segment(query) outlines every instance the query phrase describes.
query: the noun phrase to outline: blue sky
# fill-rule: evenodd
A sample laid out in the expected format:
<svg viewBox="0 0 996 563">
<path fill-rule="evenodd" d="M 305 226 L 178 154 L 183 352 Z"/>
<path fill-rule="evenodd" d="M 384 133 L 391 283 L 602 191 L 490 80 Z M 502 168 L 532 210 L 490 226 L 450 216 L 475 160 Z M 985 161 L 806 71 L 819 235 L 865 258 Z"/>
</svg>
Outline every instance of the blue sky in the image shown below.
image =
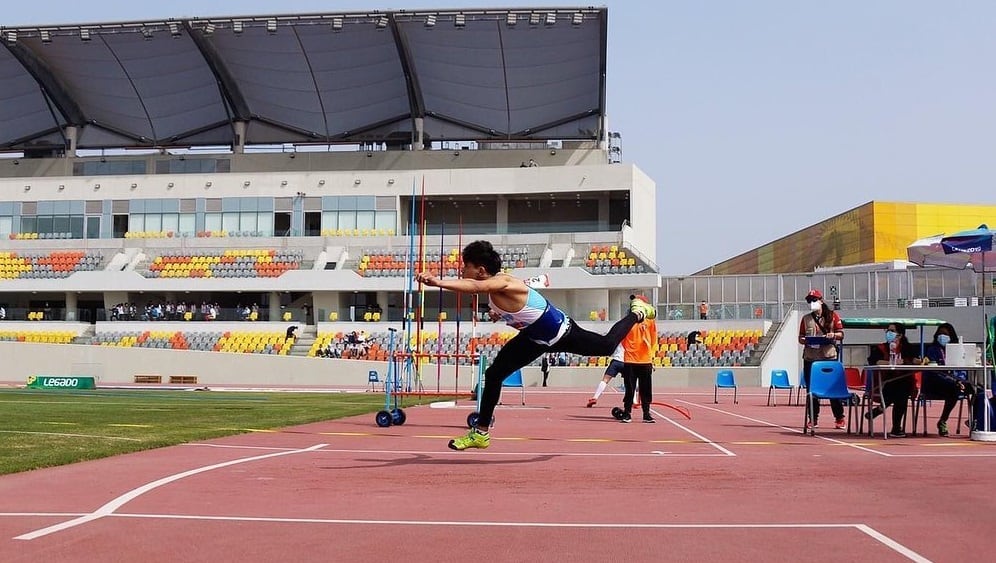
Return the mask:
<svg viewBox="0 0 996 563">
<path fill-rule="evenodd" d="M 693 272 L 872 200 L 996 204 L 996 32 L 996 2 L 903 0 L 816 2 L 750 0 L 662 2 L 629 0 L 598 3 L 609 7 L 608 115 L 611 129 L 622 133 L 623 161 L 634 163 L 658 183 L 658 262 L 663 274 L 681 274 Z M 43 3 L 8 3 L 0 17 L 0 26 L 117 21 L 194 16 L 326 12 L 347 10 L 588 5 L 579 3 L 415 2 L 256 1 L 74 2 L 55 0 Z"/>
</svg>

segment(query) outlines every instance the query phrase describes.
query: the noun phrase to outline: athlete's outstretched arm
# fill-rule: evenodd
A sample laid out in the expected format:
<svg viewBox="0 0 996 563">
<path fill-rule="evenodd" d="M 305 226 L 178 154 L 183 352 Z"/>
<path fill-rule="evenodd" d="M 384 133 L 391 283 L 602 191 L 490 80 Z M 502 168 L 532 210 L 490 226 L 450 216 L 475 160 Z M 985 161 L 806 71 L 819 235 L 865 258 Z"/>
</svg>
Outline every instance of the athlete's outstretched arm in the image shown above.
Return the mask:
<svg viewBox="0 0 996 563">
<path fill-rule="evenodd" d="M 464 293 L 493 293 L 506 291 L 514 280 L 508 276 L 496 276 L 483 280 L 466 279 L 462 278 L 458 279 L 442 279 L 424 272 L 418 272 L 415 277 L 417 281 L 431 287 L 438 287 L 447 290 Z"/>
</svg>

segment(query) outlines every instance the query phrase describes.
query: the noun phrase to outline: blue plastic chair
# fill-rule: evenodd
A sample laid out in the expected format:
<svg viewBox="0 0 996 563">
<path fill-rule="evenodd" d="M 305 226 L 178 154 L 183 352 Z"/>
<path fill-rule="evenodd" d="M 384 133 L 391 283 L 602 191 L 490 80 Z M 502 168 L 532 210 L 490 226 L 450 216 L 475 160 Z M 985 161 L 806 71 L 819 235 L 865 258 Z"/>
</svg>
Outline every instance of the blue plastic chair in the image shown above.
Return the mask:
<svg viewBox="0 0 996 563">
<path fill-rule="evenodd" d="M 842 363 L 835 360 L 828 361 L 817 361 L 811 364 L 809 394 L 812 398 L 805 410 L 805 416 L 803 428 L 804 432 L 815 436 L 815 425 L 807 428 L 809 422 L 814 419 L 814 407 L 817 401 L 824 399 L 833 399 L 846 400 L 848 405 L 848 424 L 847 433 L 851 433 L 852 412 L 855 407 L 850 391 L 847 386 L 845 371 Z"/>
<path fill-rule="evenodd" d="M 790 382 L 787 370 L 772 370 L 771 374 L 767 404 L 771 407 L 774 398 L 774 406 L 777 406 L 777 396 L 776 389 L 786 389 L 789 391 L 788 396 L 788 403 L 791 407 L 792 401 L 792 391 L 795 387 Z"/>
<path fill-rule="evenodd" d="M 738 404 L 737 393 L 737 386 L 735 380 L 734 375 L 732 370 L 721 370 L 717 373 L 714 391 L 714 403 L 718 405 L 718 389 L 723 388 L 732 388 L 734 391 L 734 404 Z"/>
<path fill-rule="evenodd" d="M 506 377 L 502 384 L 502 387 L 516 387 L 520 388 L 521 398 L 521 404 L 525 406 L 525 396 L 521 370 L 516 370 Z"/>
</svg>

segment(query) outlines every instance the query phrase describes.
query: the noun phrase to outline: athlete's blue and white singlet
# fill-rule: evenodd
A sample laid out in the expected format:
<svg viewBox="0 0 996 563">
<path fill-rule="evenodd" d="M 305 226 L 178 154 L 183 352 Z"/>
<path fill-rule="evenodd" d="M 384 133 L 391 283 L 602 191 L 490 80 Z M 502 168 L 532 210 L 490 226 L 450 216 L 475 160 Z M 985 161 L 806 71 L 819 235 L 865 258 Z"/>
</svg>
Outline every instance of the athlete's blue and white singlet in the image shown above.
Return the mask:
<svg viewBox="0 0 996 563">
<path fill-rule="evenodd" d="M 502 320 L 508 325 L 519 330 L 530 339 L 541 344 L 554 345 L 568 330 L 570 321 L 564 313 L 552 304 L 536 290 L 529 288 L 526 303 L 521 310 L 514 312 L 507 312 L 496 306 L 489 295 L 489 307 L 499 313 Z"/>
</svg>

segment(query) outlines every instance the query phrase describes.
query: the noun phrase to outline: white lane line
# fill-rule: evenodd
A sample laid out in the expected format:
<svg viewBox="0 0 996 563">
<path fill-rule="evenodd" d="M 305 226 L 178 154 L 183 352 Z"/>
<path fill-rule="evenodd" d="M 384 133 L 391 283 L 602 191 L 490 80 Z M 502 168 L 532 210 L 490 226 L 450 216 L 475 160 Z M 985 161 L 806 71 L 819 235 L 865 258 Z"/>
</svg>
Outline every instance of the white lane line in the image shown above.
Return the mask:
<svg viewBox="0 0 996 563">
<path fill-rule="evenodd" d="M 688 433 L 705 443 L 717 449 L 722 452 L 723 457 L 736 457 L 736 454 L 713 441 L 677 422 L 668 416 L 666 416 L 659 412 L 651 406 L 651 412 L 660 418 L 665 420 L 671 424 Z M 618 389 L 613 388 L 617 393 L 622 394 Z"/>
<path fill-rule="evenodd" d="M 147 492 L 184 478 L 201 473 L 234 465 L 276 457 L 319 450 L 328 444 L 318 444 L 309 448 L 279 452 L 238 459 L 202 467 L 167 476 L 126 492 L 100 507 L 95 511 L 77 518 L 18 536 L 13 539 L 21 540 L 32 540 L 53 533 L 77 526 L 113 514 L 116 509 Z"/>
<path fill-rule="evenodd" d="M 852 528 L 858 530 L 899 554 L 917 563 L 931 563 L 929 559 L 865 524 L 709 524 L 699 523 L 695 524 L 617 523 L 560 523 L 538 522 L 483 522 L 449 521 L 375 520 L 263 517 L 185 515 L 122 513 L 112 513 L 105 516 L 112 517 L 146 519 L 220 521 L 262 522 L 279 523 L 303 523 L 381 525 L 436 526 L 499 527 L 546 528 L 585 528 L 589 529 L 608 528 L 612 529 L 627 528 L 658 529 L 841 529 Z M 0 513 L 0 517 L 62 517 L 79 515 L 76 513 Z"/>
<path fill-rule="evenodd" d="M 703 442 L 717 449 L 722 452 L 724 456 L 731 457 L 736 457 L 736 454 L 719 444 L 688 428 L 669 417 L 662 414 L 651 407 L 651 412 L 675 426 L 697 438 Z"/>
<path fill-rule="evenodd" d="M 69 437 L 88 438 L 112 440 L 129 441 L 139 442 L 142 441 L 141 439 L 111 436 L 93 435 L 84 434 L 62 433 L 31 431 L 0 430 L 0 433 L 15 434 L 25 434 L 64 437 Z"/>
<path fill-rule="evenodd" d="M 855 529 L 867 535 L 886 547 L 916 563 L 932 563 L 927 558 L 865 524 L 832 523 L 816 524 L 793 524 L 789 523 L 719 524 L 698 523 L 694 524 L 662 523 L 597 523 L 462 521 L 377 520 L 301 518 L 179 515 L 118 513 L 111 516 L 124 518 L 256 522 L 289 523 L 307 523 L 386 526 L 446 526 L 520 528 L 612 529 L 813 529 Z"/>
<path fill-rule="evenodd" d="M 856 528 L 899 554 L 917 563 L 931 563 L 930 560 L 917 553 L 911 549 L 888 537 L 867 525 L 863 524 L 857 524 Z"/>
<path fill-rule="evenodd" d="M 803 433 L 800 429 L 785 426 L 767 421 L 754 418 L 738 414 L 732 412 L 678 399 L 677 401 L 692 406 L 731 416 L 752 422 L 797 433 Z M 817 434 L 817 438 L 837 444 L 846 446 L 870 453 L 886 457 L 894 457 L 891 454 L 844 441 Z"/>
<path fill-rule="evenodd" d="M 330 448 L 320 450 L 325 453 L 362 454 L 379 454 L 420 455 L 440 457 L 489 457 L 510 456 L 521 457 L 526 456 L 565 457 L 612 457 L 631 458 L 648 457 L 659 458 L 662 454 L 650 452 L 645 453 L 577 452 L 507 451 L 493 451 L 475 450 L 471 452 L 463 452 L 444 450 L 393 450 L 371 449 L 334 449 Z M 243 449 L 261 449 L 268 450 L 280 448 L 274 448 L 244 445 L 221 445 L 206 443 L 191 443 L 182 445 L 191 446 Z M 686 454 L 664 453 L 668 457 L 729 457 L 725 454 L 715 453 L 690 453 Z"/>
</svg>

